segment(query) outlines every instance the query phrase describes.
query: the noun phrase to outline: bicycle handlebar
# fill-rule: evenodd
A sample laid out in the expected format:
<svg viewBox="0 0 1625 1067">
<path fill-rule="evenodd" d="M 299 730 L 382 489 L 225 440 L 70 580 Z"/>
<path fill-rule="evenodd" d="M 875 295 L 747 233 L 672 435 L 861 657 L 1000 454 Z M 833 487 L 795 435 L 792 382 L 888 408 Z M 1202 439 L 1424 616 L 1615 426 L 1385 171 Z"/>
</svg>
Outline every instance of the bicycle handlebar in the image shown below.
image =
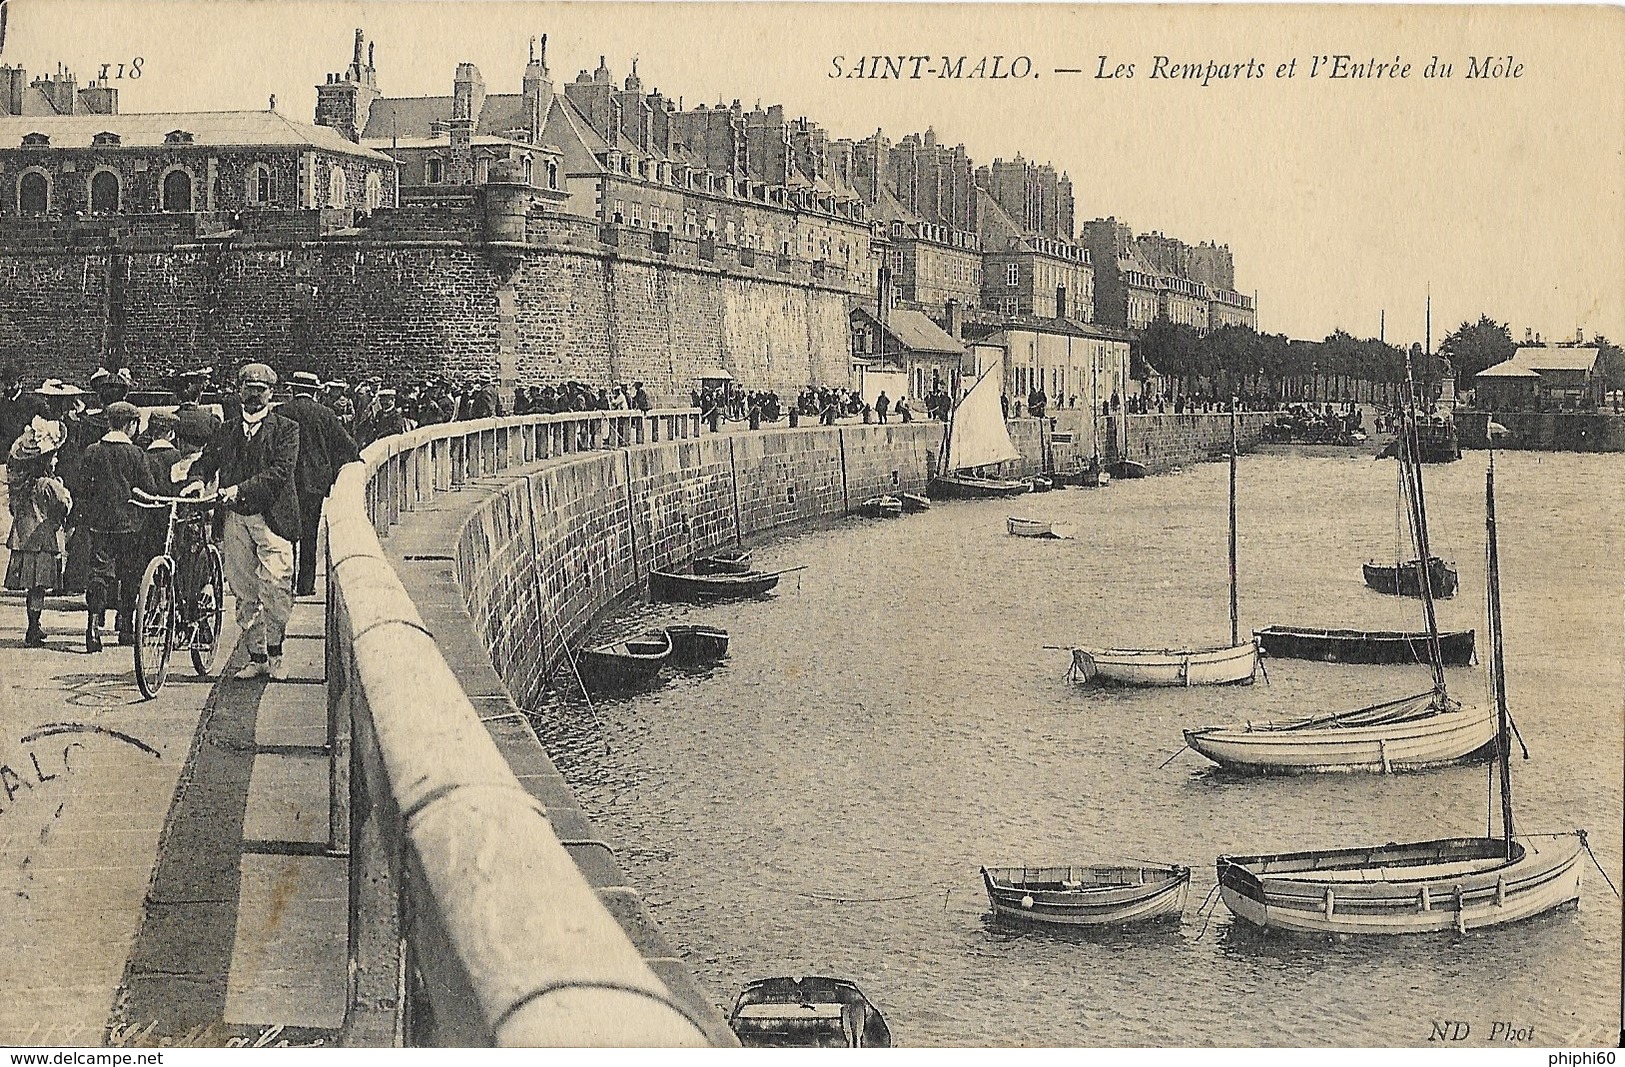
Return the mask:
<svg viewBox="0 0 1625 1067">
<path fill-rule="evenodd" d="M 189 505 L 201 507 L 212 507 L 218 503 L 218 494 L 197 497 L 175 496 L 164 496 L 148 493 L 138 488 L 132 488 L 132 502 L 135 506 L 154 509 L 171 505 Z"/>
</svg>

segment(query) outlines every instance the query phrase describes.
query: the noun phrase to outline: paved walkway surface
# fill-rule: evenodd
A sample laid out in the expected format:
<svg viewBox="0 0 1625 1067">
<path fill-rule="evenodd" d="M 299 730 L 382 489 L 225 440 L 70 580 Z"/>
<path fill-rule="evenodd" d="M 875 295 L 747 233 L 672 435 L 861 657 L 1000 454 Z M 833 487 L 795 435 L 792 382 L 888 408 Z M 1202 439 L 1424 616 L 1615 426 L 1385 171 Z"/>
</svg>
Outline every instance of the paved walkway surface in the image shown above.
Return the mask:
<svg viewBox="0 0 1625 1067">
<path fill-rule="evenodd" d="M 329 1043 L 343 1021 L 346 984 L 347 863 L 328 849 L 328 780 L 321 598 L 299 601 L 288 641 L 289 682 L 234 681 L 228 675 L 241 664 L 229 607 L 215 676 L 196 677 L 184 653 L 172 660 L 169 680 L 155 700 L 143 700 L 135 686 L 132 653 L 109 638 L 103 653 L 85 654 L 82 600 L 51 597 L 44 617 L 49 640 L 43 649 L 22 647 L 25 617 L 20 593 L 0 595 L 0 938 L 9 948 L 0 1014 L 0 1045 Z"/>
</svg>

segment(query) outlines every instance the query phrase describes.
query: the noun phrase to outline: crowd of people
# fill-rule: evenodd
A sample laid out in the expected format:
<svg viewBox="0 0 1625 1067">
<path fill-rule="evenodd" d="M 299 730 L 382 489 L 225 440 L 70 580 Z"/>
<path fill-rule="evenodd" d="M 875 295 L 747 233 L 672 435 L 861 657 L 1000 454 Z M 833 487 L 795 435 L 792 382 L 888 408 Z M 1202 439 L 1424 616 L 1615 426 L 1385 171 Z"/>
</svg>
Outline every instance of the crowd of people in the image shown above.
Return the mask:
<svg viewBox="0 0 1625 1067">
<path fill-rule="evenodd" d="M 215 375 L 210 367 L 180 375 L 171 393 L 175 404 L 140 408 L 130 401 L 134 384 L 127 368 L 101 368 L 90 378 L 88 390 L 56 378 L 30 388 L 14 367 L 0 368 L 0 449 L 4 449 L 10 527 L 4 585 L 25 593 L 27 647 L 45 646 L 44 612 L 48 593 L 85 594 L 85 653 L 101 652 L 109 611 L 114 615 L 113 633 L 123 646 L 139 640 L 136 595 L 146 563 L 164 550 L 167 514 L 139 506 L 144 497 L 204 497 L 212 487 L 217 514 L 211 534 L 218 542 L 249 660 L 236 677 L 284 679 L 283 639 L 295 596 L 313 594 L 316 574 L 315 546 L 322 505 L 343 466 L 360 458 L 351 427 L 377 425 L 378 413 L 393 408 L 393 390 L 336 388 L 308 371 L 291 375 L 285 400 L 271 407 L 279 376 L 267 365 L 252 362 L 236 372 L 236 390 L 208 406 L 200 401 Z M 339 399 L 352 401 L 341 415 Z"/>
</svg>

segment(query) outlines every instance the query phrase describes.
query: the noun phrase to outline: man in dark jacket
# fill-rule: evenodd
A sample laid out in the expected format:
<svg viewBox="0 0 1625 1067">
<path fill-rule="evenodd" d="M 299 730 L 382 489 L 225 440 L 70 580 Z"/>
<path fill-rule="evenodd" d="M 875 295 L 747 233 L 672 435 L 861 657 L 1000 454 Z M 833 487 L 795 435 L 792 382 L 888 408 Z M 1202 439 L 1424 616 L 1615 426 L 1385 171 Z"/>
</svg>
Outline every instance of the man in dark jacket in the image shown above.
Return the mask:
<svg viewBox="0 0 1625 1067">
<path fill-rule="evenodd" d="M 222 550 L 226 578 L 237 600 L 237 619 L 251 659 L 235 677 L 244 680 L 268 675 L 273 680 L 284 680 L 283 640 L 293 601 L 294 543 L 300 535 L 300 510 L 294 479 L 300 451 L 300 425 L 270 410 L 269 402 L 277 377 L 267 364 L 247 364 L 238 372 L 239 415 L 220 429 L 191 467 L 192 489 L 218 474 L 220 503 L 227 508 Z"/>
<path fill-rule="evenodd" d="M 277 414 L 298 423 L 300 447 L 294 482 L 301 516 L 300 536 L 297 542 L 295 596 L 312 596 L 315 590 L 317 538 L 323 504 L 342 466 L 360 460 L 358 448 L 336 415 L 316 399 L 322 384 L 315 373 L 300 371 L 290 375 L 289 386 L 294 396 L 277 408 Z"/>
<path fill-rule="evenodd" d="M 86 449 L 80 475 L 81 492 L 75 496 L 74 523 L 90 531 L 91 562 L 86 594 L 87 622 L 85 641 L 87 653 L 101 652 L 100 628 L 104 607 L 112 598 L 117 608 L 117 631 L 120 644 L 132 644 L 135 638 L 134 602 L 150 542 L 143 534 L 147 524 L 146 513 L 131 503 L 133 489 L 139 488 L 150 494 L 156 490 L 144 452 L 131 441 L 140 417 L 138 409 L 122 400 L 109 403 L 103 413 L 109 427 L 103 437 Z"/>
</svg>

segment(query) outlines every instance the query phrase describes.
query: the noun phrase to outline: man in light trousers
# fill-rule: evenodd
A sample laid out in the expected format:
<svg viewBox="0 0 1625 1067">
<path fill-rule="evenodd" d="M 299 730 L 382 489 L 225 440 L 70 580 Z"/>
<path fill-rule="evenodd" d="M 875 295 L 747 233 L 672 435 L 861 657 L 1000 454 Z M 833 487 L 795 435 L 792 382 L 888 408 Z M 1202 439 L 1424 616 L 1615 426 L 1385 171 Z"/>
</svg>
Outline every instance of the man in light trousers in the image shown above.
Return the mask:
<svg viewBox="0 0 1625 1067">
<path fill-rule="evenodd" d="M 225 575 L 237 602 L 237 617 L 250 660 L 235 676 L 239 679 L 286 679 L 282 645 L 293 602 L 294 545 L 300 533 L 300 508 L 294 482 L 300 439 L 298 423 L 272 412 L 268 404 L 278 377 L 267 364 L 248 364 L 238 373 L 240 416 L 222 426 L 195 462 L 190 472 L 196 486 L 219 474 L 219 500 L 226 509 L 222 550 Z"/>
</svg>

